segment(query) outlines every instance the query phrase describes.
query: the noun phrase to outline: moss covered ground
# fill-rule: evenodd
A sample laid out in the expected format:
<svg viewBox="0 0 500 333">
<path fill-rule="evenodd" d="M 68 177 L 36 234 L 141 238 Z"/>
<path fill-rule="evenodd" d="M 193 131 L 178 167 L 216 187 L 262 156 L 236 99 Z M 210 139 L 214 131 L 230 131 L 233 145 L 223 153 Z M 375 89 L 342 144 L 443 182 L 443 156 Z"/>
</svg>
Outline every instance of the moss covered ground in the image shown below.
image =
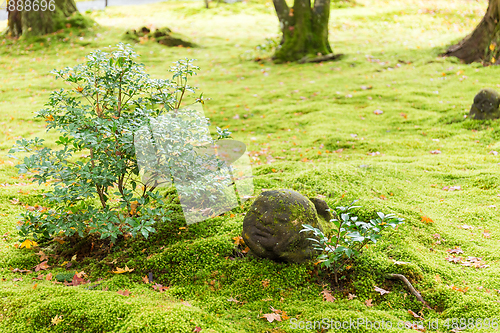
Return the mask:
<svg viewBox="0 0 500 333">
<path fill-rule="evenodd" d="M 453 326 L 445 327 L 448 318 L 466 318 L 470 325 L 464 332 L 493 332 L 491 328 L 476 328 L 476 324 L 498 317 L 500 294 L 500 154 L 500 121 L 475 122 L 465 118 L 475 94 L 483 87 L 500 88 L 499 68 L 460 64 L 456 59 L 439 58 L 439 53 L 471 31 L 484 14 L 486 3 L 456 0 L 412 1 L 360 0 L 356 3 L 334 2 L 331 14 L 330 39 L 334 52 L 346 55 L 338 62 L 303 65 L 248 61 L 248 50 L 276 35 L 278 24 L 271 2 L 250 1 L 204 9 L 201 2 L 171 2 L 131 7 L 111 7 L 88 15 L 101 25 L 84 32 L 73 31 L 26 41 L 0 40 L 0 278 L 0 332 L 198 332 L 312 332 L 294 328 L 291 321 L 354 320 L 387 321 L 394 325 L 377 331 L 402 332 L 397 323 L 417 320 L 408 309 L 423 317 L 428 332 L 450 332 Z M 70 254 L 70 258 L 49 256 L 50 269 L 31 273 L 12 272 L 12 268 L 31 269 L 40 262 L 39 251 L 57 253 L 58 243 L 35 249 L 19 249 L 16 225 L 24 204 L 35 205 L 41 199 L 41 189 L 16 173 L 16 160 L 7 157 L 8 149 L 21 137 L 43 137 L 51 144 L 57 135 L 45 132 L 45 123 L 33 120 L 33 113 L 42 107 L 51 91 L 63 86 L 47 72 L 81 62 L 88 52 L 121 42 L 124 31 L 150 24 L 157 27 L 166 26 L 195 42 L 199 48 L 167 48 L 152 42 L 135 45 L 149 74 L 164 79 L 172 62 L 184 57 L 195 58 L 202 71 L 192 81 L 209 100 L 204 109 L 213 127 L 228 127 L 234 138 L 245 142 L 252 157 L 256 194 L 265 189 L 291 188 L 309 196 L 322 195 L 332 207 L 360 198 L 360 216 L 370 218 L 378 211 L 395 213 L 407 222 L 396 231 L 387 232 L 377 246 L 371 246 L 348 272 L 342 288 L 325 285 L 329 278 L 314 265 L 287 265 L 239 255 L 232 238 L 241 235 L 243 215 L 250 203 L 225 215 L 185 228 L 177 206 L 170 224 L 158 227 L 159 233 L 150 238 L 119 243 L 101 257 L 85 255 L 84 251 Z M 69 287 L 35 277 L 84 270 L 93 283 Z M 433 309 L 424 309 L 401 283 L 384 279 L 386 273 L 404 273 Z M 445 260 L 454 248 L 462 249 L 461 257 L 481 257 L 484 268 L 468 267 Z M 286 312 L 287 320 L 269 322 L 261 316 L 272 312 L 272 308 Z M 156 282 L 170 288 L 161 293 L 142 280 L 151 271 Z M 377 330 L 365 325 L 356 328 L 334 329 L 330 332 L 372 332 Z M 319 292 L 329 288 L 337 300 L 327 303 Z M 134 271 L 118 274 L 111 271 L 127 266 Z M 391 292 L 382 296 L 374 290 L 374 285 Z M 131 292 L 128 296 L 117 294 L 118 290 Z M 68 269 L 64 261 L 72 261 Z"/>
</svg>

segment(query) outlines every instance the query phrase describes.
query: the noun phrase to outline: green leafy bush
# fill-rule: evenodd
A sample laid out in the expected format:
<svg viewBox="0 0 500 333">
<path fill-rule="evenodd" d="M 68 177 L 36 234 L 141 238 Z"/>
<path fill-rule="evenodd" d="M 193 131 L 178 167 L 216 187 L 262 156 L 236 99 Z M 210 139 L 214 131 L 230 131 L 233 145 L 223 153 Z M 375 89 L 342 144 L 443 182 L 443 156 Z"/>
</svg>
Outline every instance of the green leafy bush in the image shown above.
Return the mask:
<svg viewBox="0 0 500 333">
<path fill-rule="evenodd" d="M 376 243 L 381 236 L 381 231 L 386 228 L 390 227 L 395 228 L 400 224 L 404 223 L 404 219 L 395 217 L 395 214 L 385 214 L 377 212 L 378 218 L 369 220 L 368 222 L 358 221 L 358 217 L 351 215 L 350 210 L 361 206 L 354 206 L 355 201 L 346 207 L 337 207 L 339 219 L 334 219 L 330 220 L 334 225 L 334 231 L 332 235 L 326 236 L 321 230 L 310 225 L 303 225 L 301 232 L 312 232 L 316 238 L 307 238 L 315 243 L 315 249 L 321 252 L 317 259 L 321 263 L 321 267 L 329 268 L 334 274 L 335 282 L 338 283 L 338 273 L 342 271 L 353 259 L 361 254 L 365 246 L 369 243 Z"/>
<path fill-rule="evenodd" d="M 81 237 L 94 233 L 99 234 L 101 238 L 110 238 L 114 242 L 119 234 L 129 234 L 133 236 L 140 234 L 147 238 L 150 233 L 155 231 L 153 224 L 167 221 L 170 212 L 163 208 L 162 196 L 157 191 L 158 183 L 143 182 L 139 176 L 139 170 L 134 143 L 134 135 L 139 129 L 149 126 L 151 121 L 162 114 L 177 112 L 186 93 L 195 91 L 187 83 L 188 77 L 196 74 L 197 67 L 188 59 L 179 61 L 171 68 L 172 80 L 150 78 L 144 71 L 144 65 L 135 61 L 137 54 L 127 45 L 120 44 L 108 53 L 98 50 L 88 55 L 86 63 L 52 72 L 57 78 L 61 78 L 73 88 L 53 92 L 45 108 L 39 111 L 35 117 L 46 120 L 47 130 L 56 130 L 62 134 L 56 142 L 58 150 L 44 146 L 43 139 L 19 140 L 11 152 L 31 152 L 18 167 L 21 173 L 30 173 L 37 183 L 52 185 L 44 195 L 46 207 L 23 213 L 19 228 L 21 236 L 50 237 L 61 235 L 71 236 L 77 232 Z M 183 137 L 184 143 L 189 141 L 190 137 Z"/>
</svg>

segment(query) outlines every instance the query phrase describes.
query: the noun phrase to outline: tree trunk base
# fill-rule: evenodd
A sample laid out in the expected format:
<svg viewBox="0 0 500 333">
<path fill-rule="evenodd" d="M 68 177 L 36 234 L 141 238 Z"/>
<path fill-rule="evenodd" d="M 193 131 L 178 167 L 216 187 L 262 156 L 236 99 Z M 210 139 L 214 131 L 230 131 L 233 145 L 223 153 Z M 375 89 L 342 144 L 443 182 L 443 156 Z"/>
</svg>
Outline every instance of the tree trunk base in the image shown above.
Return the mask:
<svg viewBox="0 0 500 333">
<path fill-rule="evenodd" d="M 491 64 L 496 62 L 500 56 L 500 0 L 490 0 L 486 14 L 472 33 L 457 44 L 450 47 L 442 56 L 451 56 L 456 57 L 468 64 L 474 62 L 482 62 L 485 64 Z"/>
<path fill-rule="evenodd" d="M 36 36 L 48 34 L 69 27 L 84 28 L 93 24 L 93 21 L 81 15 L 78 11 L 74 0 L 54 0 L 54 10 L 47 10 L 13 11 L 8 13 L 8 28 L 6 32 L 7 35 L 15 38 L 23 36 Z"/>
</svg>

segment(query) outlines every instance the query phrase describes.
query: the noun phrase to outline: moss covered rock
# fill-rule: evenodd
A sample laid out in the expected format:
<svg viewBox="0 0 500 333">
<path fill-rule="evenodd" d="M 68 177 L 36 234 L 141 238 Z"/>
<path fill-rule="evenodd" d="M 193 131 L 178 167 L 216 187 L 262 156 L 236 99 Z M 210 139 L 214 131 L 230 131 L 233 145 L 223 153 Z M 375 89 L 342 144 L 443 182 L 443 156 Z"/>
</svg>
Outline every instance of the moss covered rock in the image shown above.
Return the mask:
<svg viewBox="0 0 500 333">
<path fill-rule="evenodd" d="M 136 42 L 144 42 L 150 40 L 166 46 L 171 46 L 194 47 L 196 44 L 183 40 L 181 35 L 172 32 L 169 28 L 165 28 L 157 29 L 153 31 L 146 27 L 139 28 L 141 29 L 127 31 L 124 38 L 132 40 Z"/>
<path fill-rule="evenodd" d="M 295 191 L 283 189 L 263 192 L 253 203 L 244 219 L 242 236 L 252 253 L 260 257 L 278 261 L 301 263 L 313 258 L 317 253 L 313 248 L 311 240 L 306 240 L 312 235 L 300 232 L 303 224 L 308 224 L 321 229 L 314 204 L 307 198 Z"/>
<path fill-rule="evenodd" d="M 475 97 L 469 113 L 469 118 L 476 120 L 483 120 L 496 119 L 500 118 L 500 96 L 495 90 L 491 89 L 482 89 Z"/>
</svg>

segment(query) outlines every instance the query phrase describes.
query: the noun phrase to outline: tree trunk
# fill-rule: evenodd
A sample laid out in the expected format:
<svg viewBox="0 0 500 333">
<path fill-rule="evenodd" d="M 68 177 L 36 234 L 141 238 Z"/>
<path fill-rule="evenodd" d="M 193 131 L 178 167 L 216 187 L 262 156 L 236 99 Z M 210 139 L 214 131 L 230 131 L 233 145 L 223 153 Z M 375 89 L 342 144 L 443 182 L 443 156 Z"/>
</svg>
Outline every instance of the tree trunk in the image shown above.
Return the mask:
<svg viewBox="0 0 500 333">
<path fill-rule="evenodd" d="M 8 11 L 8 28 L 7 33 L 13 37 L 19 37 L 22 35 L 42 35 L 54 32 L 64 28 L 68 24 L 81 27 L 88 25 L 88 19 L 83 18 L 77 10 L 76 5 L 74 0 L 39 0 L 35 3 L 40 6 L 37 11 L 33 6 L 35 1 L 30 1 L 30 10 L 27 10 L 26 1 L 14 0 L 18 3 L 23 3 L 23 11 L 17 11 L 18 5 L 14 11 L 9 11 L 9 6 L 7 7 Z"/>
<path fill-rule="evenodd" d="M 489 5 L 485 15 L 479 24 L 471 34 L 465 38 L 459 43 L 450 47 L 444 55 L 457 57 L 467 63 L 478 62 L 495 63 L 498 59 L 500 51 L 500 0 L 489 0 Z"/>
<path fill-rule="evenodd" d="M 321 56 L 330 55 L 332 52 L 328 39 L 328 24 L 330 12 L 330 0 L 316 0 L 312 8 L 310 0 L 295 0 L 291 10 L 284 0 L 273 0 L 279 21 L 282 34 L 281 46 L 277 49 L 273 58 L 276 62 L 297 61 L 307 62 Z"/>
</svg>

